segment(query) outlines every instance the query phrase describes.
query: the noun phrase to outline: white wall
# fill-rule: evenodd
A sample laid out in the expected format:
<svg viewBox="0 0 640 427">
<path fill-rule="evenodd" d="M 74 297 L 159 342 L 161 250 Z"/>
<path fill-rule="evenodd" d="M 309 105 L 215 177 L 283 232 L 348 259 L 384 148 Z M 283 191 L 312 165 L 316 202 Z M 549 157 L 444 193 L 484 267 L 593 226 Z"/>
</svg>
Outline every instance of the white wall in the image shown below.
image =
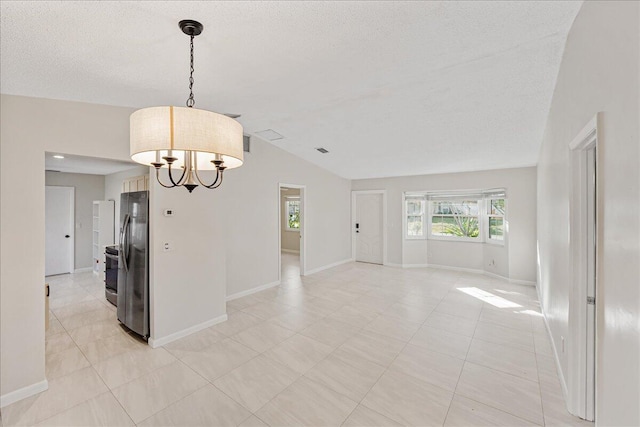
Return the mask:
<svg viewBox="0 0 640 427">
<path fill-rule="evenodd" d="M 640 11 L 639 2 L 593 2 L 584 3 L 568 36 L 544 136 L 538 169 L 538 203 L 539 287 L 544 308 L 556 347 L 560 348 L 561 335 L 567 338 L 568 353 L 559 353 L 562 372 L 569 385 L 574 382 L 570 369 L 576 346 L 571 306 L 578 303 L 572 300 L 571 277 L 569 202 L 571 196 L 570 165 L 568 144 L 597 112 L 602 112 L 601 137 L 598 143 L 598 209 L 600 231 L 598 236 L 597 335 L 596 422 L 600 425 L 640 425 L 640 249 L 640 245 L 639 108 L 639 31 Z"/>
<path fill-rule="evenodd" d="M 536 168 L 521 168 L 448 174 L 441 174 L 360 180 L 353 180 L 352 190 L 362 190 L 385 189 L 387 193 L 387 252 L 388 262 L 393 265 L 422 265 L 429 264 L 488 271 L 515 280 L 534 282 L 536 278 L 535 268 L 536 250 L 535 244 L 536 226 L 535 216 L 536 194 Z M 507 210 L 508 236 L 504 246 L 480 243 L 427 240 L 405 240 L 403 230 L 403 208 L 402 203 L 403 191 L 434 191 L 484 189 L 489 188 L 507 188 Z M 488 266 L 491 260 L 495 260 L 495 266 Z"/>
<path fill-rule="evenodd" d="M 43 289 L 44 277 L 44 227 L 45 151 L 124 160 L 128 159 L 128 117 L 131 109 L 3 95 L 0 98 L 0 175 L 0 228 L 2 232 L 0 246 L 0 390 L 2 405 L 23 393 L 27 394 L 45 386 L 44 299 Z M 24 163 L 18 159 L 29 159 L 29 177 L 25 178 Z"/>
<path fill-rule="evenodd" d="M 150 230 L 151 250 L 154 260 L 151 266 L 154 338 L 161 339 L 217 317 L 223 311 L 224 295 L 220 281 L 227 271 L 227 296 L 278 280 L 279 182 L 307 185 L 307 269 L 315 269 L 350 258 L 349 221 L 350 181 L 338 177 L 264 142 L 254 139 L 251 153 L 247 154 L 243 168 L 227 171 L 224 185 L 218 190 L 196 189 L 190 197 L 184 189 L 165 190 L 152 183 L 150 204 L 153 223 Z M 14 399 L 40 390 L 45 386 L 44 305 L 44 225 L 45 151 L 129 161 L 129 115 L 135 110 L 128 108 L 15 96 L 1 95 L 0 159 L 1 163 L 0 226 L 2 230 L 0 256 L 0 391 L 3 406 Z M 171 238 L 176 248 L 175 252 L 158 254 L 158 243 Z M 30 177 L 15 185 L 15 179 L 24 175 L 24 165 L 15 159 L 30 160 Z M 175 218 L 160 217 L 161 208 L 174 207 L 179 211 Z"/>
<path fill-rule="evenodd" d="M 150 180 L 150 240 L 149 244 L 150 252 L 150 298 L 151 344 L 156 345 L 174 339 L 194 328 L 202 328 L 226 316 L 226 278 L 225 223 L 226 213 L 219 204 L 217 191 L 197 188 L 190 195 L 185 188 L 166 189 L 160 186 L 153 173 Z M 163 214 L 165 209 L 174 209 L 174 216 L 166 218 Z M 164 252 L 164 242 L 170 243 L 171 251 Z M 165 183 L 169 182 L 167 175 L 162 174 Z"/>
<path fill-rule="evenodd" d="M 105 200 L 105 177 L 100 175 L 67 173 L 45 171 L 45 185 L 50 186 L 66 186 L 75 188 L 75 209 L 74 256 L 75 260 L 74 265 L 75 269 L 88 268 L 92 268 L 93 264 L 92 242 L 93 240 L 92 232 L 93 222 L 93 201 L 98 200 Z"/>
<path fill-rule="evenodd" d="M 119 237 L 120 221 L 120 196 L 122 192 L 123 182 L 126 178 L 134 177 L 135 176 L 148 175 L 150 171 L 149 167 L 141 165 L 131 167 L 133 168 L 127 170 L 104 176 L 104 200 L 112 200 L 115 202 L 114 235 L 116 243 Z"/>
<path fill-rule="evenodd" d="M 279 275 L 278 259 L 279 255 L 278 237 L 280 226 L 278 213 L 279 195 L 279 183 L 306 185 L 305 196 L 305 207 L 306 249 L 305 255 L 307 271 L 350 259 L 350 182 L 257 138 L 252 137 L 251 153 L 245 153 L 245 162 L 242 168 L 226 171 L 225 182 L 213 195 L 217 208 L 230 213 L 226 227 L 227 237 L 227 295 L 232 295 L 278 281 Z"/>
<path fill-rule="evenodd" d="M 288 251 L 299 252 L 300 248 L 300 234 L 299 230 L 287 230 L 286 228 L 288 215 L 286 209 L 286 196 L 300 196 L 300 189 L 288 189 L 281 192 L 281 208 L 280 206 L 281 214 L 281 248 Z"/>
</svg>

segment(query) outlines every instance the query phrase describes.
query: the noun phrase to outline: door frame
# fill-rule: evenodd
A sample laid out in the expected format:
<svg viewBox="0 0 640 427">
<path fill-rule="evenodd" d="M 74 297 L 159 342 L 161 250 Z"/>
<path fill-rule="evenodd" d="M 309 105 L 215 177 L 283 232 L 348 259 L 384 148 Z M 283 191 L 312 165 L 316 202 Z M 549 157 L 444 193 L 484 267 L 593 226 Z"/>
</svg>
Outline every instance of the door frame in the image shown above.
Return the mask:
<svg viewBox="0 0 640 427">
<path fill-rule="evenodd" d="M 355 226 L 356 222 L 357 204 L 357 195 L 376 194 L 382 194 L 382 229 L 383 237 L 382 241 L 383 247 L 383 260 L 382 265 L 388 265 L 387 256 L 387 194 L 386 190 L 381 189 L 379 190 L 352 190 L 351 203 L 351 257 L 353 261 L 356 261 L 356 230 Z"/>
<path fill-rule="evenodd" d="M 571 334 L 575 342 L 574 346 L 569 340 L 569 361 L 568 374 L 569 380 L 567 401 L 570 412 L 586 420 L 595 421 L 595 411 L 596 394 L 598 317 L 603 311 L 597 295 L 599 269 L 598 264 L 599 251 L 597 243 L 600 239 L 599 218 L 602 218 L 602 208 L 600 202 L 601 181 L 597 167 L 600 147 L 599 124 L 601 114 L 597 113 L 569 144 L 571 168 L 570 233 L 570 251 L 573 268 L 571 272 L 572 297 L 570 301 L 569 313 Z M 595 215 L 593 221 L 589 220 L 588 212 L 584 207 L 588 205 L 589 191 L 594 191 L 595 198 L 594 205 Z M 588 183 L 589 156 L 588 151 L 595 149 L 593 160 L 595 179 L 592 183 Z M 593 247 L 593 257 L 590 256 L 588 229 L 591 228 Z M 590 271 L 593 271 L 593 290 L 589 291 L 589 279 Z M 587 297 L 595 297 L 595 303 L 591 305 L 587 303 Z"/>
<path fill-rule="evenodd" d="M 75 273 L 75 243 L 76 239 L 75 224 L 75 187 L 71 186 L 45 185 L 45 199 L 46 197 L 46 188 L 48 187 L 63 188 L 70 191 L 70 208 L 69 229 L 73 239 L 69 239 L 69 243 L 70 247 L 69 273 Z M 45 245 L 45 266 L 46 264 L 46 247 Z M 47 214 L 45 210 L 45 226 L 46 224 L 46 216 Z M 46 236 L 46 230 L 45 233 Z"/>
<path fill-rule="evenodd" d="M 296 184 L 278 183 L 278 213 L 277 217 L 278 231 L 278 282 L 281 282 L 281 266 L 282 258 L 281 254 L 282 246 L 281 237 L 282 229 L 281 188 L 294 188 L 300 190 L 300 254 L 300 276 L 306 276 L 306 229 L 307 218 L 306 199 L 306 185 Z"/>
</svg>

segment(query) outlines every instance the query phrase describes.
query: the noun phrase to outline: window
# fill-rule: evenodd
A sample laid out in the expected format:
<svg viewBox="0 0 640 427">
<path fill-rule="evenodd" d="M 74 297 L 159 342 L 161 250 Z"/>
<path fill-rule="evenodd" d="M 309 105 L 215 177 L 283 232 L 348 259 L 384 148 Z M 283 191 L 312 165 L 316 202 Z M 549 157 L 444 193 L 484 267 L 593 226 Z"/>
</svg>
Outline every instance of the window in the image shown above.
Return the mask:
<svg viewBox="0 0 640 427">
<path fill-rule="evenodd" d="M 431 236 L 480 240 L 479 217 L 479 200 L 440 200 L 431 202 L 430 231 Z"/>
<path fill-rule="evenodd" d="M 425 235 L 425 203 L 424 197 L 415 198 L 407 197 L 406 200 L 407 238 L 423 238 Z"/>
<path fill-rule="evenodd" d="M 488 219 L 487 236 L 488 241 L 504 241 L 504 231 L 505 199 L 487 199 L 487 217 Z"/>
<path fill-rule="evenodd" d="M 478 190 L 469 192 L 405 193 L 404 197 L 405 221 L 405 239 L 424 239 L 451 240 L 475 242 L 486 242 L 503 244 L 506 233 L 506 193 L 504 189 L 495 189 L 491 190 Z"/>
<path fill-rule="evenodd" d="M 286 230 L 291 231 L 299 231 L 300 225 L 300 200 L 295 200 L 289 199 L 285 201 L 285 207 L 287 215 L 286 222 Z"/>
</svg>

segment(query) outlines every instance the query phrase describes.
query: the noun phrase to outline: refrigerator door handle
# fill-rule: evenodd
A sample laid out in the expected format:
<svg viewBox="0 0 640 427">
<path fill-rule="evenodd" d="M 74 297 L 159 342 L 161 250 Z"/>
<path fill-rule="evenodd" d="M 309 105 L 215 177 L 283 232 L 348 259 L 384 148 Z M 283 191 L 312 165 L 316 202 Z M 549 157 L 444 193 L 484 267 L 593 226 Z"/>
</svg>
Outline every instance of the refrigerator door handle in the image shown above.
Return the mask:
<svg viewBox="0 0 640 427">
<path fill-rule="evenodd" d="M 122 254 L 123 264 L 125 271 L 128 271 L 128 241 L 126 237 L 128 231 L 130 220 L 130 215 L 127 213 L 123 222 L 123 227 L 121 231 L 120 242 L 121 247 L 120 252 Z"/>
</svg>

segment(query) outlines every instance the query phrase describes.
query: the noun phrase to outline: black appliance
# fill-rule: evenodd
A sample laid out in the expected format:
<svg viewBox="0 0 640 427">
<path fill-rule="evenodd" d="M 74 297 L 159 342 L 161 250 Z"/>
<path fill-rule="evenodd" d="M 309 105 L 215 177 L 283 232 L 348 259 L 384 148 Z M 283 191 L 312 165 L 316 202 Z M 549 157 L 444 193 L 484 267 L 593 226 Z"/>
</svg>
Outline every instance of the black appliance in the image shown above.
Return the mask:
<svg viewBox="0 0 640 427">
<path fill-rule="evenodd" d="M 118 278 L 118 255 L 119 251 L 117 246 L 106 246 L 105 251 L 105 296 L 108 301 L 117 307 Z"/>
<path fill-rule="evenodd" d="M 148 191 L 121 193 L 118 278 L 117 309 L 118 320 L 128 328 L 146 339 L 149 337 L 149 291 L 148 218 Z"/>
</svg>

